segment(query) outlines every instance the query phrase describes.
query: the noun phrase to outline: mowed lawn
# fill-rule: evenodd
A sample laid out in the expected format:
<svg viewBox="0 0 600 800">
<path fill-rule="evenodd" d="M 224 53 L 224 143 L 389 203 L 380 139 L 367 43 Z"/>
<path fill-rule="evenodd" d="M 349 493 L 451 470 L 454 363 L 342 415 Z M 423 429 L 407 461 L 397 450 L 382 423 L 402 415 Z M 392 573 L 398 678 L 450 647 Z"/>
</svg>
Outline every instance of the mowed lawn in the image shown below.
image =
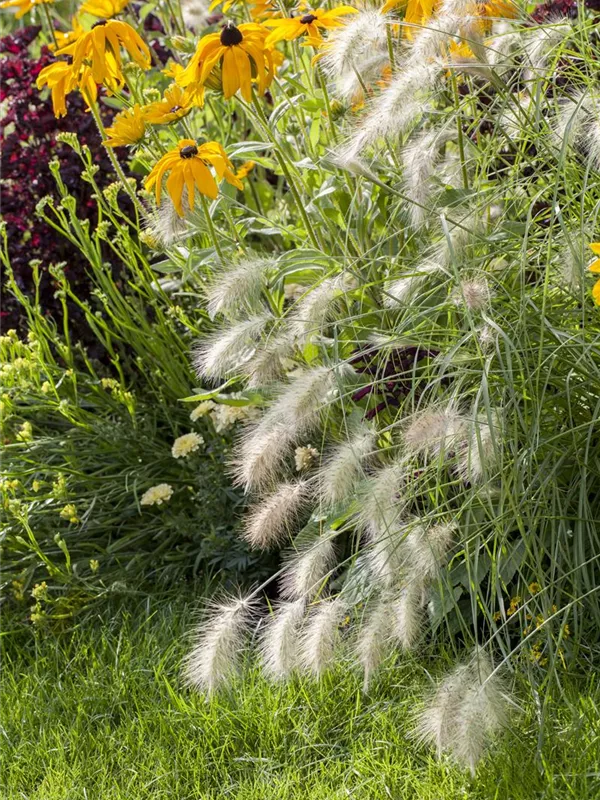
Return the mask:
<svg viewBox="0 0 600 800">
<path fill-rule="evenodd" d="M 161 598 L 85 618 L 74 630 L 57 636 L 40 630 L 34 639 L 3 618 L 1 796 L 7 800 L 111 800 L 219 798 L 246 800 L 317 800 L 415 798 L 421 800 L 569 798 L 600 798 L 600 692 L 594 679 L 586 687 L 569 677 L 562 694 L 545 703 L 516 688 L 523 710 L 489 752 L 474 778 L 446 762 L 441 762 L 411 738 L 411 721 L 429 679 L 423 668 L 399 658 L 388 662 L 366 696 L 362 693 L 360 676 L 341 665 L 321 683 L 297 679 L 287 686 L 269 686 L 250 665 L 244 678 L 209 702 L 182 687 L 178 673 L 187 644 L 185 633 L 196 613 L 194 600 Z M 543 716 L 543 738 L 539 741 L 539 723 Z"/>
</svg>

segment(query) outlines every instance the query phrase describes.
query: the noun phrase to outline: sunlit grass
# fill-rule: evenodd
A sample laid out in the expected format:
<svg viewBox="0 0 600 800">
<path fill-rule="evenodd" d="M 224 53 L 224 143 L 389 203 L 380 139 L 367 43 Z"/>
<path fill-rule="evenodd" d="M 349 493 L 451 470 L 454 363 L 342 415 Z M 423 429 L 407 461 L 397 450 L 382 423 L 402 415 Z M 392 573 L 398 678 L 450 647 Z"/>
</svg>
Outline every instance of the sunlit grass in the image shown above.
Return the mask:
<svg viewBox="0 0 600 800">
<path fill-rule="evenodd" d="M 208 703 L 180 687 L 179 665 L 186 646 L 183 635 L 194 613 L 191 602 L 160 599 L 100 617 L 89 617 L 74 632 L 55 638 L 40 631 L 35 643 L 27 636 L 6 635 L 2 679 L 2 797 L 38 800 L 172 798 L 235 798 L 257 800 L 364 798 L 480 799 L 595 798 L 600 790 L 600 735 L 597 729 L 600 693 L 593 678 L 584 687 L 571 680 L 561 698 L 546 704 L 542 738 L 538 745 L 540 718 L 529 689 L 516 693 L 524 709 L 482 762 L 475 778 L 445 762 L 439 762 L 410 738 L 411 721 L 429 677 L 416 662 L 388 662 L 367 696 L 362 695 L 360 676 L 342 666 L 320 684 L 297 680 L 279 688 L 267 685 L 256 670 L 249 670 L 243 680 Z"/>
</svg>

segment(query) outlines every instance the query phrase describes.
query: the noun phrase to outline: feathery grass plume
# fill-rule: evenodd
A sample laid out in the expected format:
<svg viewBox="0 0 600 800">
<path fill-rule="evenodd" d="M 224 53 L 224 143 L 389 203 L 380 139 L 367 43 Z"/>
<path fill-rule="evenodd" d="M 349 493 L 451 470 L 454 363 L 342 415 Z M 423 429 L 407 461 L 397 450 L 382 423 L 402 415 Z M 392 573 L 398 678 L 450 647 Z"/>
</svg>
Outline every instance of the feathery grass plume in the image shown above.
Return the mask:
<svg viewBox="0 0 600 800">
<path fill-rule="evenodd" d="M 289 535 L 303 505 L 310 497 L 307 483 L 303 481 L 294 482 L 281 484 L 275 491 L 251 508 L 245 522 L 243 537 L 251 546 L 265 549 L 280 543 L 286 535 Z"/>
<path fill-rule="evenodd" d="M 435 746 L 439 756 L 447 750 L 458 763 L 473 772 L 493 734 L 506 723 L 507 697 L 500 678 L 493 671 L 493 666 L 489 657 L 481 648 L 477 648 L 469 663 L 458 666 L 442 681 L 423 712 L 419 716 L 416 729 L 416 736 L 421 741 Z"/>
<path fill-rule="evenodd" d="M 589 249 L 588 242 L 592 241 L 591 233 L 584 235 L 579 231 L 570 232 L 565 243 L 561 249 L 560 262 L 560 269 L 562 278 L 565 284 L 572 290 L 576 291 L 580 290 L 585 275 L 587 271 L 587 266 L 589 262 Z"/>
<path fill-rule="evenodd" d="M 255 316 L 231 326 L 225 327 L 199 344 L 194 353 L 194 363 L 198 376 L 205 379 L 216 379 L 230 376 L 239 372 L 243 364 L 253 356 L 256 350 L 256 343 L 267 326 L 274 318 L 269 313 Z"/>
<path fill-rule="evenodd" d="M 182 238 L 185 234 L 188 228 L 188 213 L 187 198 L 183 199 L 185 214 L 182 218 L 176 210 L 171 200 L 167 197 L 156 210 L 151 213 L 147 218 L 145 224 L 146 233 L 160 245 L 165 246 L 172 244 Z"/>
<path fill-rule="evenodd" d="M 331 569 L 334 565 L 336 552 L 334 540 L 335 533 L 331 531 L 326 531 L 315 540 L 302 547 L 299 551 L 293 553 L 286 558 L 285 568 L 280 580 L 280 593 L 286 599 L 306 598 L 311 599 L 321 588 Z"/>
<path fill-rule="evenodd" d="M 184 671 L 184 679 L 187 685 L 203 691 L 210 695 L 221 685 L 231 678 L 237 671 L 241 654 L 246 643 L 247 635 L 256 611 L 256 601 L 248 598 L 230 598 L 218 603 L 212 604 L 205 619 L 200 623 L 195 632 L 195 645 L 185 660 Z"/>
<path fill-rule="evenodd" d="M 432 182 L 437 172 L 438 163 L 443 159 L 445 144 L 454 138 L 455 132 L 448 129 L 433 128 L 428 130 L 421 131 L 418 135 L 412 138 L 402 151 L 401 158 L 403 165 L 403 181 L 406 195 L 410 203 L 408 211 L 410 222 L 413 228 L 418 229 L 425 221 L 432 190 Z"/>
<path fill-rule="evenodd" d="M 243 371 L 247 379 L 248 388 L 266 387 L 281 379 L 286 371 L 286 361 L 293 357 L 295 346 L 287 328 L 278 333 L 272 331 L 268 337 L 257 345 L 256 353 L 244 366 Z"/>
<path fill-rule="evenodd" d="M 222 314 L 231 319 L 239 318 L 240 312 L 245 311 L 255 314 L 261 311 L 263 305 L 262 300 L 262 291 L 264 287 L 265 273 L 274 266 L 270 259 L 250 258 L 241 262 L 230 269 L 217 272 L 208 289 L 207 296 L 207 308 L 210 318 L 214 319 L 217 314 Z"/>
<path fill-rule="evenodd" d="M 209 9 L 210 3 L 206 0 L 181 0 L 180 6 L 183 19 L 186 27 L 196 30 L 199 30 L 207 25 L 207 18 L 209 15 Z"/>
<path fill-rule="evenodd" d="M 349 497 L 353 492 L 358 482 L 363 476 L 363 464 L 373 458 L 377 447 L 377 436 L 376 431 L 363 426 L 356 430 L 348 441 L 338 446 L 334 450 L 326 459 L 319 473 L 319 489 L 322 502 L 326 505 L 334 505 Z"/>
<path fill-rule="evenodd" d="M 233 463 L 233 474 L 235 483 L 244 487 L 245 491 L 266 489 L 274 484 L 282 470 L 294 439 L 289 428 L 279 424 L 274 424 L 264 418 L 259 422 L 245 428 L 238 442 Z"/>
<path fill-rule="evenodd" d="M 405 562 L 407 572 L 419 581 L 423 581 L 429 578 L 435 578 L 444 562 L 458 528 L 454 522 L 428 526 L 419 520 L 415 520 L 408 528 L 405 543 Z"/>
<path fill-rule="evenodd" d="M 445 271 L 443 267 L 433 259 L 429 259 L 422 263 L 408 270 L 408 274 L 404 277 L 396 278 L 386 285 L 383 303 L 386 308 L 392 308 L 410 303 L 421 290 L 424 284 L 433 276 L 437 274 L 443 274 Z"/>
<path fill-rule="evenodd" d="M 541 76 L 548 65 L 550 55 L 554 49 L 566 41 L 573 33 L 573 24 L 566 18 L 561 18 L 559 23 L 544 25 L 536 25 L 528 28 L 523 32 L 522 43 L 523 60 L 526 66 L 523 72 L 523 79 L 527 82 L 534 81 L 537 77 Z"/>
<path fill-rule="evenodd" d="M 293 378 L 291 383 L 283 389 L 265 415 L 265 423 L 282 425 L 295 435 L 307 434 L 316 427 L 331 405 L 339 396 L 339 386 L 354 377 L 354 371 L 349 365 L 341 363 L 334 367 L 320 366 L 304 370 Z"/>
<path fill-rule="evenodd" d="M 489 305 L 491 297 L 491 292 L 488 284 L 485 278 L 462 281 L 458 287 L 453 291 L 452 296 L 454 304 L 458 307 L 464 307 L 472 312 L 482 311 Z"/>
<path fill-rule="evenodd" d="M 451 403 L 445 408 L 437 407 L 427 408 L 414 414 L 404 432 L 404 442 L 407 453 L 414 455 L 433 455 L 437 456 L 443 453 L 454 453 L 466 435 L 466 420 Z"/>
<path fill-rule="evenodd" d="M 405 507 L 405 503 L 401 494 L 406 482 L 406 465 L 401 461 L 395 461 L 390 464 L 377 470 L 374 474 L 366 480 L 360 491 L 360 500 L 359 523 L 362 529 L 370 533 L 392 530 L 397 526 Z"/>
<path fill-rule="evenodd" d="M 356 657 L 363 670 L 364 675 L 363 686 L 363 691 L 367 692 L 371 678 L 387 654 L 391 642 L 392 630 L 392 616 L 390 612 L 390 597 L 386 594 L 382 594 L 371 609 L 368 604 L 364 613 L 363 622 L 359 630 L 356 645 Z"/>
<path fill-rule="evenodd" d="M 457 472 L 463 482 L 478 484 L 498 465 L 499 457 L 501 427 L 501 413 L 495 408 L 491 413 L 491 423 L 486 413 L 481 413 L 475 416 L 469 428 L 466 440 L 458 455 L 457 464 Z"/>
<path fill-rule="evenodd" d="M 341 595 L 322 600 L 310 613 L 301 635 L 300 650 L 300 663 L 302 668 L 318 678 L 331 666 L 335 658 L 336 650 L 340 637 L 340 626 L 347 613 L 346 599 Z"/>
<path fill-rule="evenodd" d="M 425 611 L 423 600 L 424 590 L 422 582 L 417 579 L 411 578 L 402 588 L 390 603 L 390 612 L 392 619 L 392 637 L 399 642 L 403 650 L 409 650 L 415 647 L 422 634 Z"/>
<path fill-rule="evenodd" d="M 366 8 L 349 18 L 348 22 L 336 29 L 332 30 L 322 51 L 323 55 L 320 64 L 328 78 L 334 82 L 334 93 L 342 102 L 355 103 L 362 99 L 364 92 L 363 87 L 380 78 L 382 69 L 390 61 L 387 42 L 387 27 L 392 19 L 376 10 Z"/>
<path fill-rule="evenodd" d="M 380 139 L 396 139 L 402 136 L 429 107 L 431 99 L 431 92 L 439 77 L 440 67 L 435 61 L 405 65 L 390 82 L 386 89 L 370 104 L 370 109 L 348 142 L 339 153 L 339 163 L 343 165 L 352 164 Z"/>
<path fill-rule="evenodd" d="M 263 669 L 268 678 L 276 681 L 285 680 L 298 665 L 299 643 L 300 630 L 304 620 L 306 605 L 304 598 L 292 602 L 280 603 L 276 608 L 274 612 L 267 620 L 265 628 L 261 637 L 261 652 Z"/>
<path fill-rule="evenodd" d="M 290 333 L 302 346 L 312 335 L 322 333 L 323 329 L 331 320 L 339 309 L 341 299 L 348 283 L 347 277 L 342 275 L 331 278 L 326 278 L 319 284 L 311 288 L 294 306 L 288 315 Z"/>
</svg>

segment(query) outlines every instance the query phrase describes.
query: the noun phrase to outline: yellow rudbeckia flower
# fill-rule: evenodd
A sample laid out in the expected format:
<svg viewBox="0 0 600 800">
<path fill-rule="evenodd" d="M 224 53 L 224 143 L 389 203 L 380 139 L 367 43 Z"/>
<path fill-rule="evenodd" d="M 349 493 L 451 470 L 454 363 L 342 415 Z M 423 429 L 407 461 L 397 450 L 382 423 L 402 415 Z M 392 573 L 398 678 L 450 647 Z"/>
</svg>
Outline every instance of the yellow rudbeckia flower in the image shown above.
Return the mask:
<svg viewBox="0 0 600 800">
<path fill-rule="evenodd" d="M 108 147 L 117 147 L 135 144 L 143 138 L 145 131 L 145 121 L 143 116 L 141 107 L 136 103 L 131 109 L 124 110 L 116 116 L 112 126 L 106 129 L 106 133 L 109 138 L 102 143 Z"/>
<path fill-rule="evenodd" d="M 212 0 L 208 11 L 212 11 L 222 4 L 222 11 L 225 15 L 231 7 L 239 3 L 249 7 L 250 15 L 253 21 L 257 21 L 277 13 L 277 10 L 273 0 L 240 0 L 224 0 Z"/>
<path fill-rule="evenodd" d="M 0 3 L 0 9 L 17 8 L 15 16 L 18 20 L 31 10 L 34 6 L 44 4 L 52 4 L 55 0 L 3 0 L 5 1 Z"/>
<path fill-rule="evenodd" d="M 82 34 L 71 44 L 58 50 L 57 55 L 70 55 L 73 59 L 73 68 L 77 72 L 85 65 L 90 67 L 93 78 L 97 84 L 103 84 L 113 91 L 124 84 L 120 51 L 123 47 L 135 62 L 143 69 L 150 69 L 151 63 L 149 48 L 132 27 L 124 22 L 116 20 L 101 20 L 94 24 L 91 30 Z"/>
<path fill-rule="evenodd" d="M 149 190 L 154 187 L 157 205 L 161 204 L 162 183 L 164 176 L 168 174 L 166 189 L 179 216 L 184 217 L 182 202 L 184 186 L 187 190 L 189 207 L 193 211 L 195 200 L 195 189 L 212 200 L 218 196 L 218 187 L 210 166 L 214 171 L 218 179 L 223 179 L 237 188 L 242 189 L 244 184 L 232 173 L 232 165 L 222 146 L 216 142 L 209 142 L 199 145 L 192 139 L 181 139 L 177 147 L 167 153 L 156 163 L 145 181 L 145 188 Z"/>
<path fill-rule="evenodd" d="M 165 90 L 163 99 L 146 105 L 142 109 L 142 113 L 146 121 L 152 124 L 169 124 L 186 116 L 191 110 L 194 105 L 200 105 L 192 92 L 183 89 L 176 84 L 173 84 Z"/>
<path fill-rule="evenodd" d="M 273 76 L 272 57 L 270 51 L 264 47 L 267 32 L 262 26 L 254 23 L 242 23 L 238 27 L 230 23 L 219 33 L 209 34 L 201 38 L 194 55 L 185 69 L 176 79 L 180 86 L 186 88 L 196 84 L 202 86 L 207 82 L 212 71 L 220 65 L 223 92 L 225 99 L 229 99 L 239 90 L 246 101 L 250 102 L 252 98 L 252 79 L 257 80 L 260 93 L 269 86 Z"/>
<path fill-rule="evenodd" d="M 592 295 L 595 303 L 600 306 L 600 279 L 598 279 L 592 289 Z M 596 258 L 588 267 L 589 271 L 595 274 L 600 274 L 600 258 Z M 600 256 L 600 241 L 589 245 L 590 248 L 595 255 Z"/>
<path fill-rule="evenodd" d="M 349 14 L 357 13 L 357 9 L 349 6 L 342 6 L 329 10 L 318 9 L 313 11 L 309 11 L 302 16 L 289 18 L 265 20 L 264 25 L 275 29 L 267 36 L 267 47 L 283 40 L 294 40 L 305 34 L 312 40 L 320 41 L 322 38 L 321 29 L 331 29 L 344 25 L 340 18 Z"/>
<path fill-rule="evenodd" d="M 128 4 L 130 0 L 87 0 L 81 7 L 79 13 L 87 13 L 102 19 L 108 19 L 120 13 Z"/>
<path fill-rule="evenodd" d="M 89 69 L 84 67 L 78 75 L 67 61 L 57 61 L 41 69 L 36 81 L 37 89 L 47 85 L 51 92 L 54 113 L 57 118 L 66 115 L 66 95 L 75 89 L 79 87 L 85 100 L 89 105 L 97 99 L 97 87 Z"/>
</svg>

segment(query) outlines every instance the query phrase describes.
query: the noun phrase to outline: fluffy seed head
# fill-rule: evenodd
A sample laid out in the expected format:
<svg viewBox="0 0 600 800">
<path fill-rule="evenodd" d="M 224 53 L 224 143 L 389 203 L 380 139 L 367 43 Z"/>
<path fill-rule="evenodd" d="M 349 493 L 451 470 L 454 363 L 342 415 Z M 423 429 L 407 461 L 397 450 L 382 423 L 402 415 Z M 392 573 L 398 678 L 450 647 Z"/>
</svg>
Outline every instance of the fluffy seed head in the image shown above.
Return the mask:
<svg viewBox="0 0 600 800">
<path fill-rule="evenodd" d="M 194 647 L 187 657 L 184 668 L 184 679 L 187 684 L 210 695 L 221 685 L 233 676 L 237 670 L 241 654 L 246 643 L 247 635 L 256 610 L 256 604 L 248 599 L 232 598 L 212 605 L 206 618 L 196 629 L 196 641 Z"/>
<path fill-rule="evenodd" d="M 416 136 L 404 147 L 401 157 L 403 165 L 403 180 L 405 192 L 410 202 L 409 217 L 412 227 L 418 229 L 425 221 L 430 202 L 433 180 L 436 174 L 439 163 L 444 157 L 444 145 L 453 138 L 453 134 L 449 129 L 435 129 L 425 130 Z"/>
<path fill-rule="evenodd" d="M 424 617 L 423 596 L 423 585 L 417 580 L 410 580 L 398 593 L 390 604 L 390 611 L 392 622 L 392 637 L 397 640 L 404 650 L 413 649 L 422 634 Z"/>
<path fill-rule="evenodd" d="M 292 337 L 298 340 L 301 345 L 307 341 L 313 336 L 322 333 L 324 327 L 331 321 L 340 305 L 340 300 L 343 295 L 345 283 L 344 275 L 332 278 L 328 278 L 309 290 L 307 294 L 295 304 L 289 315 L 290 322 L 289 329 Z"/>
<path fill-rule="evenodd" d="M 214 319 L 217 314 L 222 314 L 231 319 L 239 317 L 240 313 L 245 311 L 254 314 L 260 312 L 262 304 L 262 291 L 264 286 L 265 274 L 273 265 L 269 259 L 255 259 L 244 260 L 232 268 L 218 273 L 208 289 L 207 308 L 210 318 Z"/>
<path fill-rule="evenodd" d="M 344 500 L 352 494 L 358 482 L 363 476 L 363 470 L 365 462 L 372 458 L 376 449 L 376 432 L 370 429 L 360 428 L 351 437 L 348 441 L 338 446 L 326 460 L 319 474 L 319 482 L 321 498 L 324 504 L 333 505 Z"/>
<path fill-rule="evenodd" d="M 463 281 L 453 294 L 453 302 L 458 307 L 462 306 L 473 312 L 480 311 L 486 308 L 489 304 L 491 295 L 488 283 L 485 279 Z"/>
<path fill-rule="evenodd" d="M 293 440 L 290 429 L 281 424 L 271 424 L 269 420 L 263 420 L 245 429 L 236 448 L 233 466 L 233 472 L 235 483 L 244 487 L 245 491 L 265 489 L 275 483 L 283 467 Z"/>
<path fill-rule="evenodd" d="M 465 420 L 451 405 L 443 409 L 426 409 L 415 414 L 404 433 L 404 439 L 406 450 L 413 455 L 438 455 L 442 453 L 453 453 L 465 436 Z"/>
<path fill-rule="evenodd" d="M 432 260 L 428 260 L 412 269 L 409 269 L 406 277 L 397 278 L 385 286 L 384 306 L 388 308 L 392 308 L 410 303 L 421 290 L 425 284 L 431 282 L 436 275 L 442 276 L 444 272 L 443 267 L 438 263 Z"/>
<path fill-rule="evenodd" d="M 491 414 L 491 425 L 487 414 L 483 413 L 475 416 L 469 428 L 466 440 L 460 451 L 457 463 L 457 471 L 462 481 L 474 484 L 481 483 L 483 479 L 491 473 L 497 465 L 499 458 L 501 426 L 501 413 L 497 410 L 493 410 Z"/>
<path fill-rule="evenodd" d="M 305 626 L 301 639 L 300 661 L 303 668 L 318 678 L 330 667 L 335 657 L 336 648 L 339 638 L 339 627 L 343 620 L 346 613 L 346 601 L 339 595 L 335 597 L 322 600 L 317 607 L 313 609 Z"/>
<path fill-rule="evenodd" d="M 298 665 L 299 635 L 305 612 L 305 602 L 303 598 L 290 603 L 282 603 L 276 608 L 274 613 L 268 620 L 261 639 L 261 651 L 263 668 L 267 676 L 271 679 L 277 681 L 286 679 Z"/>
<path fill-rule="evenodd" d="M 410 525 L 406 536 L 405 547 L 406 571 L 418 581 L 424 581 L 429 578 L 436 578 L 445 560 L 457 530 L 457 525 L 452 522 L 428 526 L 422 522 L 418 521 Z"/>
<path fill-rule="evenodd" d="M 242 367 L 255 354 L 257 342 L 267 326 L 274 318 L 270 315 L 255 316 L 234 325 L 229 325 L 206 340 L 200 342 L 194 354 L 194 363 L 198 376 L 205 379 L 217 379 L 230 376 L 240 372 Z"/>
<path fill-rule="evenodd" d="M 281 578 L 280 589 L 282 596 L 287 599 L 305 598 L 312 599 L 321 589 L 331 569 L 335 563 L 335 554 L 334 533 L 329 530 L 297 552 L 288 557 L 284 571 Z"/>
<path fill-rule="evenodd" d="M 387 654 L 391 640 L 392 628 L 392 617 L 390 613 L 390 598 L 384 594 L 378 600 L 372 609 L 367 608 L 364 620 L 358 635 L 356 650 L 357 659 L 363 669 L 364 675 L 363 691 L 367 691 L 372 676 Z"/>
<path fill-rule="evenodd" d="M 303 505 L 308 499 L 307 483 L 300 481 L 293 483 L 283 483 L 272 493 L 251 509 L 246 520 L 243 536 L 249 542 L 252 547 L 268 548 L 281 543 L 284 538 L 289 535 Z"/>
</svg>

